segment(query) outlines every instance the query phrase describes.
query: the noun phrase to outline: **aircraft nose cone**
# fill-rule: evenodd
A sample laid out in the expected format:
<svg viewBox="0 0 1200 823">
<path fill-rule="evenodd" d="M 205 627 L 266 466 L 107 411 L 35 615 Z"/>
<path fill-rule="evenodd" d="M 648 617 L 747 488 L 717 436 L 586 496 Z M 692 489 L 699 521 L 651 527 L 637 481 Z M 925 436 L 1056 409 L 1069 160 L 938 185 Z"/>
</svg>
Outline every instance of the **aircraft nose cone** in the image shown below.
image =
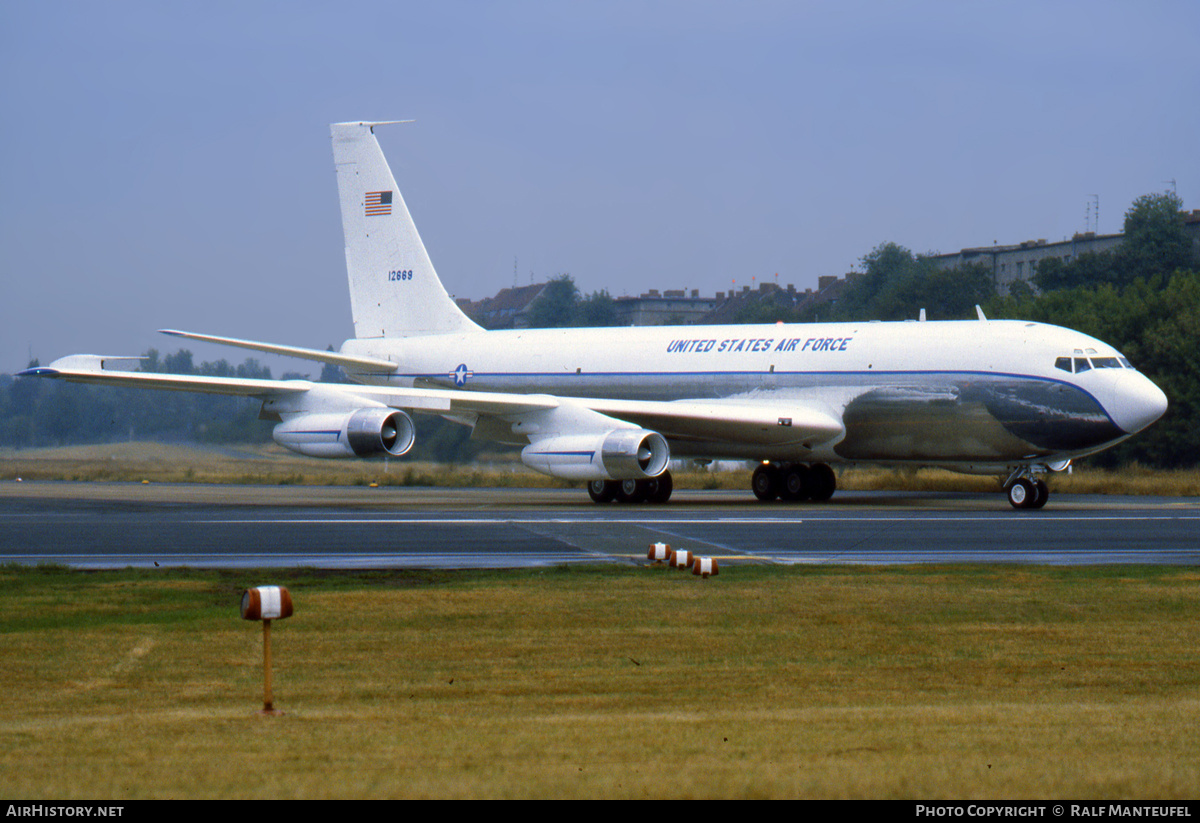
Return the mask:
<svg viewBox="0 0 1200 823">
<path fill-rule="evenodd" d="M 1114 421 L 1123 431 L 1132 434 L 1140 431 L 1159 419 L 1165 412 L 1168 406 L 1167 397 L 1160 388 L 1139 372 L 1126 371 L 1120 374 L 1121 379 L 1116 389 L 1111 407 L 1109 411 Z"/>
</svg>

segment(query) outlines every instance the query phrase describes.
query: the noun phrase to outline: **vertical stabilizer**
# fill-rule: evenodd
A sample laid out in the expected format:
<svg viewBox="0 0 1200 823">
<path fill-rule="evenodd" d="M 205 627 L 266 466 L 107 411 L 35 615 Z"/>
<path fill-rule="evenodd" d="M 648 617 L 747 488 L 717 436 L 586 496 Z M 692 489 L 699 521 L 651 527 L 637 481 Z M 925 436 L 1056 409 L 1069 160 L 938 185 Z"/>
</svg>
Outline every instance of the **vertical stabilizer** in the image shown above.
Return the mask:
<svg viewBox="0 0 1200 823">
<path fill-rule="evenodd" d="M 438 277 L 375 136 L 372 122 L 349 122 L 330 125 L 345 239 L 345 252 L 356 338 L 401 337 L 479 331 L 480 327 L 470 320 L 451 299 Z"/>
</svg>

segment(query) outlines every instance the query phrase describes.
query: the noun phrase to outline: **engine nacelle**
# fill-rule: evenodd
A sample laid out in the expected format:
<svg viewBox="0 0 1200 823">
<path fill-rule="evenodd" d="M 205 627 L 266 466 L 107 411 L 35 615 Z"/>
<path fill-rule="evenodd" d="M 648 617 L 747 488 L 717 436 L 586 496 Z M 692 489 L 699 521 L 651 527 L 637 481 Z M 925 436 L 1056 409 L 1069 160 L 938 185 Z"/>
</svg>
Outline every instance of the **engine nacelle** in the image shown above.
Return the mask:
<svg viewBox="0 0 1200 823">
<path fill-rule="evenodd" d="M 299 415 L 277 425 L 272 432 L 274 440 L 286 448 L 304 455 L 324 458 L 369 457 L 377 455 L 401 456 L 409 451 L 415 439 L 415 428 L 411 417 L 403 411 L 386 408 L 366 408 L 347 413 L 312 413 Z"/>
<path fill-rule="evenodd" d="M 612 480 L 645 479 L 659 476 L 667 467 L 670 459 L 669 448 L 665 438 L 659 433 L 642 429 L 617 429 L 601 434 L 560 435 L 541 439 L 522 449 L 521 457 L 525 465 L 537 471 L 560 478 L 576 480 Z"/>
</svg>

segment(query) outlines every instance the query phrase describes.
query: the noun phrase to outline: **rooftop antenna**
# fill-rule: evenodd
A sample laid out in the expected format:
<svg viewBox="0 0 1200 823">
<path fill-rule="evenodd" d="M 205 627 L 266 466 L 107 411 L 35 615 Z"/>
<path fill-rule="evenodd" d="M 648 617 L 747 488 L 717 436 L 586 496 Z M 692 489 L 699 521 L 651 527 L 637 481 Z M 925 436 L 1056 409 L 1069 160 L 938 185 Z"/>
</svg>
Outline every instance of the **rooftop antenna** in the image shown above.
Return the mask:
<svg viewBox="0 0 1200 823">
<path fill-rule="evenodd" d="M 1085 231 L 1090 231 L 1098 233 L 1099 205 L 1099 194 L 1089 195 L 1085 224 Z"/>
<path fill-rule="evenodd" d="M 1176 185 L 1176 180 L 1172 178 L 1172 179 L 1162 182 L 1169 183 L 1171 187 L 1172 194 L 1177 196 Z"/>
</svg>

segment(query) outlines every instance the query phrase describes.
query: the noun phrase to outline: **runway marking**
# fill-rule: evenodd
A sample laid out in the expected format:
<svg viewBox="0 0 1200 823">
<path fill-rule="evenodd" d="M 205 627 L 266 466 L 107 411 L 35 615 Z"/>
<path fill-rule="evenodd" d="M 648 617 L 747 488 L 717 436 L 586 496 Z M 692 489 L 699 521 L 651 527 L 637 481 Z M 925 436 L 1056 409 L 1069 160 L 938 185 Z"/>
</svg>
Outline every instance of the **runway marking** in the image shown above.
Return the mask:
<svg viewBox="0 0 1200 823">
<path fill-rule="evenodd" d="M 30 554 L 5 556 L 6 562 L 29 564 L 52 562 L 87 568 L 163 567 L 178 566 L 201 568 L 274 568 L 282 566 L 327 567 L 340 569 L 361 568 L 522 568 L 573 563 L 594 563 L 603 558 L 624 559 L 607 555 L 598 556 L 577 552 L 525 552 L 500 555 L 475 552 L 411 553 L 410 554 L 308 553 L 208 553 L 204 555 L 150 553 L 110 555 L 70 554 Z"/>
<path fill-rule="evenodd" d="M 517 568 L 594 563 L 604 561 L 631 563 L 646 562 L 643 554 L 597 554 L 581 550 L 577 552 L 524 552 L 499 555 L 473 552 L 440 552 L 404 554 L 312 553 L 238 553 L 197 555 L 149 553 L 112 555 L 62 554 L 25 554 L 6 557 L 6 561 L 27 564 L 51 562 L 96 569 L 117 569 L 131 567 L 253 568 L 301 567 L 345 569 L 409 568 L 484 569 Z M 1144 563 L 1147 559 L 1138 552 L 1108 552 L 1068 551 L 1055 554 L 1042 551 L 1023 552 L 1018 550 L 899 552 L 884 550 L 839 551 L 824 555 L 776 549 L 711 555 L 725 561 L 743 561 L 789 565 L 914 565 L 934 563 L 1026 563 L 1041 565 Z M 1164 550 L 1155 553 L 1160 564 L 1167 558 L 1178 557 L 1189 563 L 1194 562 L 1195 551 Z M 134 650 L 130 664 L 149 648 Z"/>
<path fill-rule="evenodd" d="M 433 507 L 404 506 L 365 509 L 352 506 L 226 506 L 0 512 L 0 544 L 23 551 L 20 555 L 0 552 L 1 560 L 20 563 L 49 562 L 84 568 L 164 567 L 231 568 L 507 568 L 606 563 L 645 564 L 645 546 L 659 540 L 734 564 L 898 564 L 991 562 L 1076 565 L 1082 563 L 1200 563 L 1199 504 L 1183 509 L 1151 505 L 1121 508 L 1073 506 L 1036 512 L 1012 512 L 1004 501 L 985 507 L 900 509 L 806 506 L 760 506 L 751 501 L 744 505 L 695 508 L 573 505 L 564 507 L 438 505 Z"/>
<path fill-rule="evenodd" d="M 862 517 L 858 516 L 814 517 L 807 521 L 799 518 L 511 518 L 307 518 L 205 519 L 184 521 L 192 523 L 233 524 L 277 524 L 281 523 L 301 525 L 330 524 L 342 525 L 389 524 L 437 525 L 486 525 L 509 524 L 515 525 L 578 524 L 687 525 L 769 525 L 838 522 L 864 523 L 873 522 L 958 522 L 979 521 L 1034 525 L 1052 519 L 1058 521 L 1151 521 L 1200 520 L 1200 515 L 1063 515 L 1048 513 L 1043 515 L 1021 516 L 1015 515 L 1009 519 L 1000 519 L 994 514 L 990 516 L 954 516 Z"/>
</svg>

